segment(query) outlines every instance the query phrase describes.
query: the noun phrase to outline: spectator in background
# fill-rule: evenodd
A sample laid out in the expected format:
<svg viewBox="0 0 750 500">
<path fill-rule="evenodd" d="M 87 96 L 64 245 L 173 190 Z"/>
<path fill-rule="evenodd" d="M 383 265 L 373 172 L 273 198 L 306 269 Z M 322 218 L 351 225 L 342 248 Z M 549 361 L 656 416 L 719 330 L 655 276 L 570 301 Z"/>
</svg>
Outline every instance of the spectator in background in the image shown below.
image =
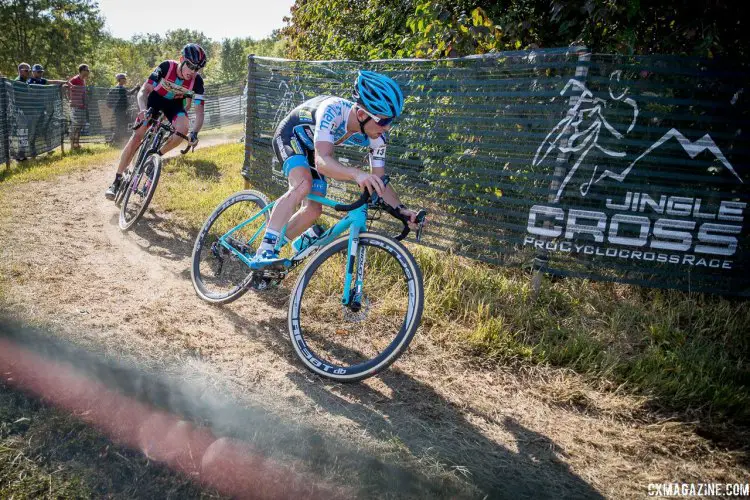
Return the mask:
<svg viewBox="0 0 750 500">
<path fill-rule="evenodd" d="M 50 80 L 43 78 L 43 74 L 45 70 L 41 64 L 35 64 L 31 69 L 31 76 L 28 81 L 29 84 L 46 85 L 61 85 L 67 82 L 64 80 Z"/>
<path fill-rule="evenodd" d="M 18 75 L 13 81 L 13 102 L 15 110 L 15 126 L 11 126 L 12 140 L 12 144 L 11 149 L 14 150 L 15 158 L 19 161 L 23 161 L 27 159 L 27 153 L 34 157 L 33 144 L 29 152 L 29 137 L 34 135 L 34 130 L 28 130 L 36 124 L 35 108 L 34 108 L 28 84 L 31 66 L 27 63 L 23 62 L 18 65 Z"/>
<path fill-rule="evenodd" d="M 129 138 L 130 134 L 128 128 L 128 117 L 127 113 L 129 105 L 128 100 L 128 96 L 138 92 L 139 86 L 129 89 L 126 87 L 127 83 L 127 75 L 124 73 L 117 73 L 115 77 L 117 84 L 109 92 L 107 96 L 107 106 L 113 111 L 114 123 L 113 135 L 110 142 L 113 146 L 122 147 Z"/>
<path fill-rule="evenodd" d="M 49 127 L 54 114 L 54 103 L 59 97 L 58 89 L 37 89 L 36 91 L 32 89 L 32 95 L 38 111 L 34 125 L 30 127 L 31 134 L 30 139 L 32 154 L 36 152 L 36 145 L 37 137 L 41 137 L 45 142 L 44 149 L 48 150 L 52 149 L 50 137 L 48 137 Z M 64 80 L 49 80 L 43 77 L 44 69 L 41 64 L 34 64 L 31 69 L 31 76 L 28 80 L 29 85 L 62 85 L 68 83 Z"/>
<path fill-rule="evenodd" d="M 80 149 L 80 135 L 87 121 L 87 114 L 86 81 L 90 73 L 89 68 L 87 64 L 80 64 L 78 70 L 78 75 L 68 80 L 71 112 L 71 130 L 70 135 L 71 145 L 71 149 Z"/>
<path fill-rule="evenodd" d="M 15 81 L 19 81 L 24 83 L 28 83 L 28 80 L 30 76 L 30 70 L 31 68 L 29 64 L 24 62 L 18 65 L 18 75 L 15 79 Z"/>
</svg>

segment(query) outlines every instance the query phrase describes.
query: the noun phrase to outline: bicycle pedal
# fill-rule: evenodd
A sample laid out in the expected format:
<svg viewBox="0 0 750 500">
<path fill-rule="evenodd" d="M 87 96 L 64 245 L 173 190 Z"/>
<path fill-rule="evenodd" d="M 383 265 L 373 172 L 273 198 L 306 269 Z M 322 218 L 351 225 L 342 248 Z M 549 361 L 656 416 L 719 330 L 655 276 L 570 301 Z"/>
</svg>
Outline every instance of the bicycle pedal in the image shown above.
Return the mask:
<svg viewBox="0 0 750 500">
<path fill-rule="evenodd" d="M 286 272 L 272 269 L 267 269 L 262 271 L 262 277 L 265 279 L 279 281 L 285 278 L 287 274 Z"/>
<path fill-rule="evenodd" d="M 280 284 L 280 280 L 272 279 L 264 277 L 255 278 L 251 281 L 249 287 L 257 291 L 264 291 L 275 287 Z"/>
<path fill-rule="evenodd" d="M 251 282 L 251 288 L 252 288 L 257 291 L 263 291 L 269 288 L 270 281 L 262 278 L 262 279 L 255 281 Z"/>
</svg>

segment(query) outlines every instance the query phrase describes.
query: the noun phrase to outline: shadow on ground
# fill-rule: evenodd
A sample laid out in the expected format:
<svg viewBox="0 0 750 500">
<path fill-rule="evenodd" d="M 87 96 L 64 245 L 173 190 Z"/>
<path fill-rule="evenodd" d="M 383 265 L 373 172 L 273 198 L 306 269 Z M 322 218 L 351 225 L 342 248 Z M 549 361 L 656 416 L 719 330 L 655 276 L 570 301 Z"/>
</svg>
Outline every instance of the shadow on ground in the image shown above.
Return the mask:
<svg viewBox="0 0 750 500">
<path fill-rule="evenodd" d="M 379 375 L 380 380 L 393 392 L 389 396 L 365 384 L 326 384 L 316 376 L 303 376 L 293 373 L 288 376 L 305 394 L 327 411 L 338 414 L 357 423 L 366 432 L 381 439 L 387 439 L 402 447 L 421 462 L 449 471 L 460 476 L 490 498 L 602 498 L 600 494 L 577 475 L 559 457 L 565 455 L 551 439 L 525 427 L 512 417 L 506 417 L 500 422 L 495 422 L 501 430 L 509 434 L 518 451 L 511 450 L 489 439 L 476 427 L 451 403 L 435 392 L 433 388 L 395 370 Z"/>
<path fill-rule="evenodd" d="M 72 416 L 48 406 L 41 401 L 7 385 L 0 378 L 0 498 L 198 498 L 206 496 L 219 497 L 216 493 L 201 489 L 189 478 L 151 461 L 141 453 L 117 445 L 92 428 Z"/>
</svg>

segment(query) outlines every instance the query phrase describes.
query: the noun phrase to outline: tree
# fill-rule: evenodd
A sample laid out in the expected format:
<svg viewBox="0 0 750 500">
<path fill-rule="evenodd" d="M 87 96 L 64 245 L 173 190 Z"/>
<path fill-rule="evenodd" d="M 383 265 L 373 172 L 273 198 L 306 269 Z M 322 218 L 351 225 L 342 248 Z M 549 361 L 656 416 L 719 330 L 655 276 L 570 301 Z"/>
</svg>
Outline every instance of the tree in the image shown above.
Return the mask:
<svg viewBox="0 0 750 500">
<path fill-rule="evenodd" d="M 206 52 L 208 58 L 214 57 L 215 53 L 212 40 L 201 32 L 187 29 L 168 30 L 161 44 L 164 52 L 162 54 L 165 59 L 174 59 L 178 58 L 183 47 L 190 43 L 196 43 L 202 46 Z"/>
<path fill-rule="evenodd" d="M 44 64 L 48 76 L 55 78 L 60 77 L 68 77 L 76 73 L 78 64 L 85 61 L 90 61 L 103 37 L 102 30 L 104 23 L 95 1 L 89 0 L 3 0 L 0 4 L 0 71 L 9 75 L 15 75 L 19 62 L 38 63 Z"/>
<path fill-rule="evenodd" d="M 366 59 L 373 48 L 397 50 L 399 41 L 397 35 L 405 32 L 407 17 L 414 12 L 416 2 L 412 0 L 394 2 L 383 0 L 298 0 L 291 8 L 291 17 L 286 18 L 287 25 L 281 30 L 281 34 L 288 40 L 287 53 L 288 57 L 300 59 Z"/>
<path fill-rule="evenodd" d="M 127 74 L 131 84 L 142 82 L 154 67 L 162 61 L 162 54 L 161 40 L 158 35 L 149 34 L 135 36 L 129 41 L 107 36 L 103 40 L 93 58 L 95 66 L 90 78 L 91 83 L 95 85 L 108 86 L 114 84 L 114 75 L 118 73 L 123 72 Z"/>
<path fill-rule="evenodd" d="M 391 57 L 433 57 L 460 56 L 491 51 L 543 47 L 557 47 L 580 44 L 600 53 L 643 54 L 659 53 L 725 58 L 746 63 L 750 50 L 745 42 L 742 22 L 750 13 L 750 3 L 709 0 L 697 13 L 693 3 L 682 0 L 664 0 L 660 2 L 575 0 L 405 0 L 398 2 L 379 0 L 296 0 L 282 33 L 288 41 L 287 56 L 300 59 L 361 59 Z"/>
<path fill-rule="evenodd" d="M 245 44 L 243 40 L 237 38 L 235 39 L 226 39 L 222 42 L 221 55 L 221 81 L 239 81 L 245 78 L 247 71 L 247 65 L 245 55 Z"/>
<path fill-rule="evenodd" d="M 284 57 L 287 52 L 288 40 L 283 37 L 280 30 L 275 30 L 269 37 L 259 40 L 246 39 L 245 56 L 252 54 L 260 56 L 277 57 Z"/>
<path fill-rule="evenodd" d="M 653 53 L 687 55 L 711 58 L 718 57 L 747 62 L 749 53 L 742 19 L 747 19 L 750 12 L 750 7 L 747 2 L 732 2 L 724 0 L 710 0 L 700 5 L 682 0 L 671 0 L 659 2 L 642 2 L 638 0 L 630 0 L 619 2 L 599 2 L 592 0 L 579 0 L 575 2 L 552 0 L 550 4 L 550 19 L 560 27 L 554 38 L 559 41 L 565 40 L 584 43 L 595 52 L 613 52 L 629 54 L 649 54 Z"/>
</svg>

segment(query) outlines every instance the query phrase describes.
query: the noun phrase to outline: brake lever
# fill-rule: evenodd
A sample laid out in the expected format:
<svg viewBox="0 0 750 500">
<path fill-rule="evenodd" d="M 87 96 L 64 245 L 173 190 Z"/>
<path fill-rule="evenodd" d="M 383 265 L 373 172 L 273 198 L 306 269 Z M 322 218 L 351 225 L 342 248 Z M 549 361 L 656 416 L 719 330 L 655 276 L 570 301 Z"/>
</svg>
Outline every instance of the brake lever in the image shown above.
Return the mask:
<svg viewBox="0 0 750 500">
<path fill-rule="evenodd" d="M 416 220 L 418 224 L 418 229 L 417 227 L 415 238 L 417 242 L 420 242 L 422 233 L 426 221 L 427 211 L 424 209 L 420 209 L 416 216 Z"/>
<path fill-rule="evenodd" d="M 187 154 L 191 149 L 192 148 L 193 153 L 195 149 L 195 144 L 192 144 L 188 143 L 187 147 L 183 150 L 180 151 L 181 154 Z M 197 142 L 196 143 L 197 145 Z"/>
</svg>

